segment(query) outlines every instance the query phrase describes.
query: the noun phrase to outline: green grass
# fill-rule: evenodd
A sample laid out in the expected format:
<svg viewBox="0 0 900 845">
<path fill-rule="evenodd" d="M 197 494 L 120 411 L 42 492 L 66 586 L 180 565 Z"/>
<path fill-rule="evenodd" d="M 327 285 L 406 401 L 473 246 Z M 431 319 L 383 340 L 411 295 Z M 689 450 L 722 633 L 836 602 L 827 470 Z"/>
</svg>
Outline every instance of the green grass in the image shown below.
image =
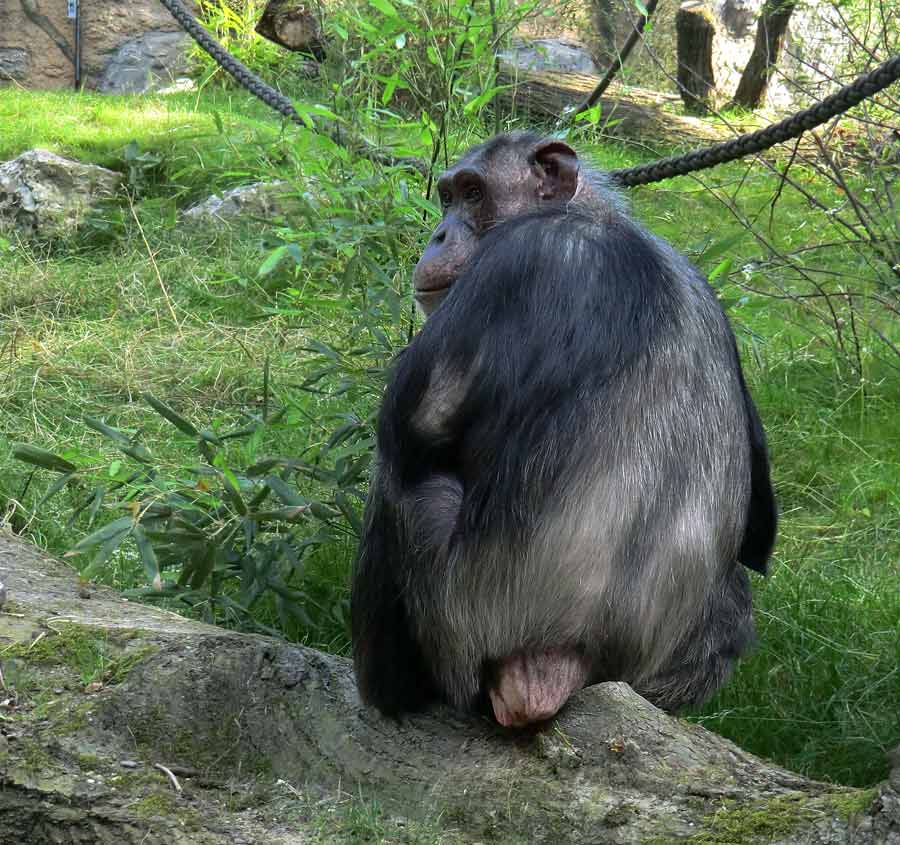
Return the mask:
<svg viewBox="0 0 900 845">
<path fill-rule="evenodd" d="M 127 172 L 126 147 L 135 140 L 141 150 L 153 150 L 165 165 L 144 174 L 153 181 L 164 171 L 166 178 L 165 197 L 199 196 L 210 188 L 242 184 L 268 163 L 281 163 L 284 154 L 277 142 L 281 135 L 281 123 L 261 101 L 217 89 L 201 95 L 194 93 L 137 97 L 96 95 L 66 91 L 33 93 L 14 88 L 0 88 L 0 160 L 7 160 L 34 146 L 71 158 Z"/>
<path fill-rule="evenodd" d="M 85 526 L 66 526 L 68 498 L 40 503 L 50 479 L 11 459 L 9 444 L 24 440 L 103 469 L 115 454 L 82 422 L 85 412 L 141 434 L 161 463 L 175 471 L 195 460 L 193 447 L 139 400 L 145 390 L 163 398 L 198 425 L 237 423 L 243 410 L 260 408 L 264 365 L 268 359 L 273 392 L 309 422 L 281 428 L 256 451 L 298 455 L 326 440 L 333 426 L 327 414 L 340 409 L 365 417 L 373 407 L 378 383 L 370 390 L 334 398 L 303 393 L 296 386 L 320 358 L 307 350 L 312 339 L 347 342 L 347 328 L 358 309 L 374 307 L 370 291 L 345 275 L 350 256 L 384 243 L 386 228 L 397 238 L 372 260 L 389 274 L 386 284 L 402 292 L 425 230 L 419 215 L 383 224 L 393 204 L 422 187 L 407 176 L 393 176 L 386 193 L 365 167 L 345 175 L 340 192 L 311 171 L 311 153 L 258 104 L 240 95 L 212 94 L 124 99 L 67 94 L 34 94 L 0 89 L 0 160 L 36 146 L 124 170 L 129 142 L 152 154 L 132 213 L 127 206 L 109 230 L 48 248 L 20 243 L 7 233 L 0 246 L 0 494 L 8 502 L 23 501 L 24 508 L 9 509 L 19 530 L 57 553 L 70 548 Z M 884 751 L 900 739 L 900 388 L 885 351 L 865 324 L 860 324 L 862 379 L 853 372 L 852 338 L 846 333 L 842 353 L 834 331 L 805 303 L 746 291 L 740 274 L 724 275 L 716 281 L 738 334 L 748 377 L 768 431 L 782 520 L 769 579 L 754 579 L 760 647 L 739 668 L 731 684 L 696 718 L 746 748 L 796 770 L 848 784 L 870 785 L 886 774 Z M 261 278 L 258 272 L 279 234 L 273 229 L 191 231 L 176 222 L 175 211 L 211 190 L 274 175 L 289 179 L 302 191 L 317 178 L 328 197 L 294 234 L 304 258 Z M 736 269 L 765 257 L 760 247 L 712 196 L 687 179 L 634 193 L 636 214 L 710 271 L 728 256 Z M 303 586 L 315 604 L 312 627 L 292 633 L 315 645 L 340 651 L 347 646 L 345 609 L 351 542 L 330 544 L 307 561 Z M 779 249 L 829 240 L 804 200 L 786 191 L 778 202 L 771 239 Z M 857 286 L 882 283 L 858 255 L 845 250 L 821 250 L 806 261 L 813 278 L 830 284 L 836 272 L 846 273 Z M 748 217 L 765 211 L 777 183 L 767 172 L 754 169 L 734 201 Z M 142 582 L 143 574 L 134 552 L 122 551 L 98 577 L 125 588 Z M 776 268 L 749 272 L 752 287 L 772 291 L 800 283 Z M 630 162 L 622 147 L 596 150 L 600 163 L 616 167 Z M 744 171 L 733 165 L 708 178 L 725 183 Z M 257 609 L 262 623 L 277 624 L 274 609 L 263 602 Z M 881 331 L 892 331 L 882 312 L 864 312 Z M 394 342 L 402 342 L 404 319 L 385 326 Z M 726 250 L 715 256 L 715 245 L 734 235 Z M 342 164 L 325 176 L 340 181 Z"/>
<path fill-rule="evenodd" d="M 192 147 L 198 138 L 207 138 L 217 133 L 216 114 L 230 128 L 238 127 L 244 138 L 255 132 L 272 139 L 279 135 L 279 122 L 266 105 L 250 97 L 216 89 L 202 93 L 182 93 L 167 95 L 107 96 L 69 91 L 33 92 L 10 87 L 0 90 L 0 159 L 8 159 L 33 146 L 105 166 L 117 164 L 127 143 L 138 139 L 148 147 L 160 150 L 177 146 Z"/>
<path fill-rule="evenodd" d="M 851 388 L 839 389 L 819 372 L 797 365 L 786 382 L 757 384 L 756 393 L 769 433 L 776 484 L 782 511 L 779 538 L 769 577 L 753 582 L 760 645 L 755 654 L 741 663 L 733 680 L 704 711 L 700 721 L 755 752 L 821 778 L 862 785 L 873 782 L 887 771 L 883 753 L 900 735 L 900 444 L 900 396 L 895 389 L 867 399 Z M 821 391 L 809 396 L 817 382 Z"/>
</svg>

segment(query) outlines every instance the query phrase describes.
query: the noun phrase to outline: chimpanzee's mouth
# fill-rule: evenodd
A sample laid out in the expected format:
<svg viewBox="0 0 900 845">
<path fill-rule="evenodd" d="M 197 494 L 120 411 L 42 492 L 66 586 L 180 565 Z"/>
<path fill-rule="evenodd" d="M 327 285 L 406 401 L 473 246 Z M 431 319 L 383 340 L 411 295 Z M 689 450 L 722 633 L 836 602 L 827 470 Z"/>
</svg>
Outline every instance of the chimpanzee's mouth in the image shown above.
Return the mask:
<svg viewBox="0 0 900 845">
<path fill-rule="evenodd" d="M 414 297 L 417 299 L 426 299 L 441 295 L 445 295 L 449 290 L 451 286 L 450 284 L 441 287 L 425 289 L 417 288 L 414 289 Z"/>
</svg>

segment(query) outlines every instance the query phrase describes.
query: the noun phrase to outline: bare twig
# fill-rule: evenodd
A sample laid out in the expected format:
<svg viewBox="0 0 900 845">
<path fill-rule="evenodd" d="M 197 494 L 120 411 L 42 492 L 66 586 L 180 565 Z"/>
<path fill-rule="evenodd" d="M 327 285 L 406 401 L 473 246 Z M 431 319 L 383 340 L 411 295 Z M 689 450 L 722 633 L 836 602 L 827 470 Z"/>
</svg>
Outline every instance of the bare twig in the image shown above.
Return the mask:
<svg viewBox="0 0 900 845">
<path fill-rule="evenodd" d="M 594 89 L 582 102 L 577 105 L 572 113 L 573 117 L 596 104 L 618 73 L 634 47 L 641 38 L 647 22 L 657 7 L 658 0 L 650 0 L 645 5 L 646 13 L 639 16 L 633 25 L 633 30 L 600 82 Z"/>
<path fill-rule="evenodd" d="M 492 43 L 492 49 L 494 57 L 494 84 L 496 85 L 500 75 L 500 65 L 498 31 L 496 13 L 496 5 L 495 0 L 489 0 L 489 8 L 491 19 Z M 499 134 L 501 127 L 501 113 L 499 108 L 495 105 L 493 110 L 494 114 L 494 133 Z"/>
<path fill-rule="evenodd" d="M 137 226 L 146 249 L 148 258 L 154 270 L 160 288 L 162 292 L 172 319 L 179 332 L 181 331 L 181 326 L 176 315 L 173 304 L 161 274 L 152 249 L 147 239 L 146 235 L 136 212 L 132 198 L 129 193 L 128 199 L 129 205 L 132 216 Z"/>
<path fill-rule="evenodd" d="M 178 793 L 182 793 L 182 788 L 175 774 L 167 767 L 161 764 L 157 763 L 153 767 L 163 772 L 168 778 L 174 790 Z"/>
</svg>

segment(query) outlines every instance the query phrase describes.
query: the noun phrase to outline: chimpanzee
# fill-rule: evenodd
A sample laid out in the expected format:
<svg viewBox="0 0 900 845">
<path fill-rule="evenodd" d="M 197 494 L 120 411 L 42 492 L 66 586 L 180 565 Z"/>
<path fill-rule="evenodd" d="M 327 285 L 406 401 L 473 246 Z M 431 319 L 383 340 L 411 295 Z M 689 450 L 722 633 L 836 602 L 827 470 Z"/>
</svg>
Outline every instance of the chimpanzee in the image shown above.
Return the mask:
<svg viewBox="0 0 900 845">
<path fill-rule="evenodd" d="M 387 715 L 398 716 L 440 700 L 461 709 L 491 713 L 502 726 L 517 726 L 550 718 L 583 685 L 621 679 L 663 709 L 676 710 L 705 701 L 721 684 L 754 637 L 749 579 L 742 565 L 764 573 L 775 536 L 776 511 L 763 428 L 744 381 L 733 334 L 709 284 L 687 259 L 632 220 L 603 175 L 590 171 L 566 143 L 528 133 L 502 134 L 464 154 L 437 182 L 443 216 L 414 272 L 415 297 L 429 319 L 395 362 L 378 420 L 378 457 L 356 562 L 352 596 L 353 655 L 361 697 Z"/>
</svg>

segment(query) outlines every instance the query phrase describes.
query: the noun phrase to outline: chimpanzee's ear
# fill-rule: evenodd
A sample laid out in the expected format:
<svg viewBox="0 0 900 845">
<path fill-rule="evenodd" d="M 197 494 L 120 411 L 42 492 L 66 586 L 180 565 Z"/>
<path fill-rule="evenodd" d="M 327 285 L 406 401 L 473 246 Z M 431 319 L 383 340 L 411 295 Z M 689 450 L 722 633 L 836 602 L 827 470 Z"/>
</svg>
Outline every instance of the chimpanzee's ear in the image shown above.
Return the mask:
<svg viewBox="0 0 900 845">
<path fill-rule="evenodd" d="M 576 152 L 564 142 L 557 140 L 543 142 L 535 151 L 532 158 L 536 172 L 540 181 L 538 191 L 541 199 L 570 200 L 575 193 L 578 185 L 579 162 Z"/>
</svg>

